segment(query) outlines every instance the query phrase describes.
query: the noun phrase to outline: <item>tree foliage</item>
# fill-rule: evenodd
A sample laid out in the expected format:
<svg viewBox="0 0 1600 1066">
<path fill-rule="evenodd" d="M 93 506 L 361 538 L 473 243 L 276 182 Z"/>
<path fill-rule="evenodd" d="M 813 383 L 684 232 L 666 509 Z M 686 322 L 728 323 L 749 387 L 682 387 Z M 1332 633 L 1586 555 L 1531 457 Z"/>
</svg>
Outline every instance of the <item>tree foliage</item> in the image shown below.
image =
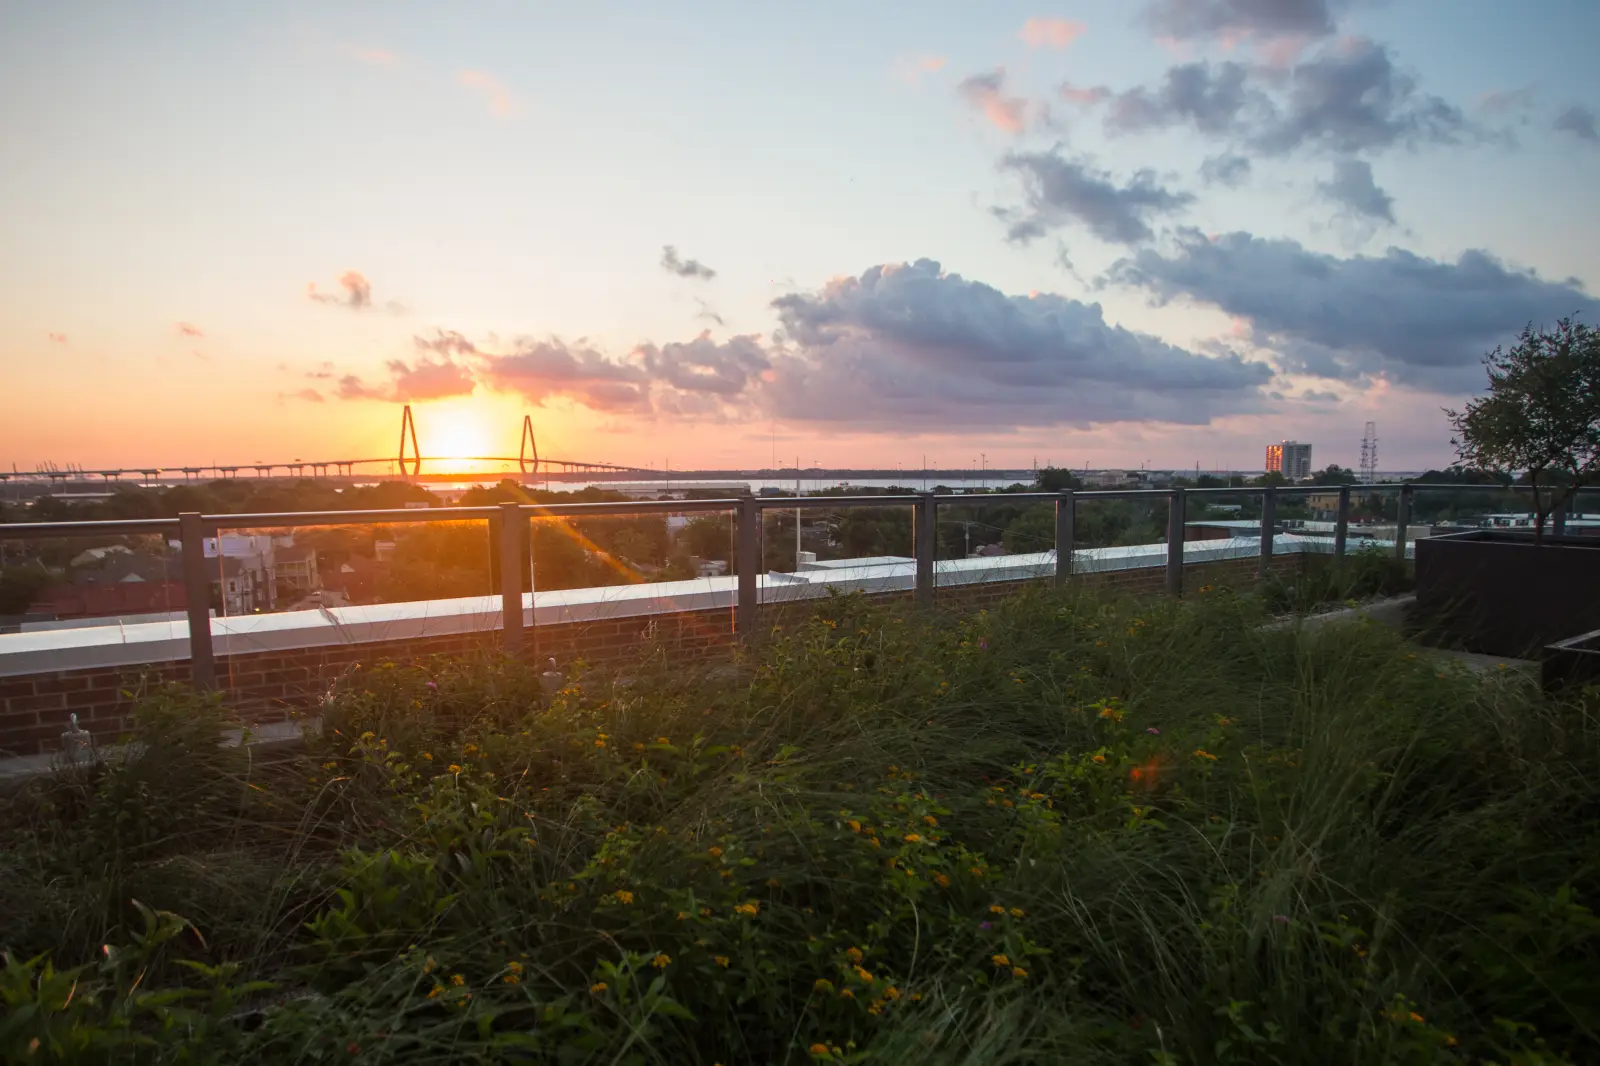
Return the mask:
<svg viewBox="0 0 1600 1066">
<path fill-rule="evenodd" d="M 1456 434 L 1452 440 L 1462 464 L 1483 470 L 1523 474 L 1533 493 L 1536 541 L 1541 541 L 1547 517 L 1585 485 L 1600 479 L 1600 333 L 1568 317 L 1549 330 L 1525 326 L 1517 344 L 1508 350 L 1498 347 L 1484 358 L 1489 382 L 1487 394 L 1468 402 L 1464 411 L 1445 411 Z"/>
</svg>

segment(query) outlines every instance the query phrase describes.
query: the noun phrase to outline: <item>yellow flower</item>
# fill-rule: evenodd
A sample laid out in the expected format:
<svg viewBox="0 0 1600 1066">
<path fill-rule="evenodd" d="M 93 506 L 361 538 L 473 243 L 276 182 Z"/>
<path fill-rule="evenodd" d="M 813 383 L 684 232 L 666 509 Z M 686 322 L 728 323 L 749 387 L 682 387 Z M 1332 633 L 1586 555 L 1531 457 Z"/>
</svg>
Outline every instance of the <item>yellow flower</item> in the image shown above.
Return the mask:
<svg viewBox="0 0 1600 1066">
<path fill-rule="evenodd" d="M 426 958 L 422 973 L 430 973 L 436 965 L 436 960 L 431 956 Z"/>
<path fill-rule="evenodd" d="M 723 850 L 718 846 L 713 846 L 708 849 L 708 854 L 714 858 L 720 858 L 723 854 Z"/>
<path fill-rule="evenodd" d="M 1027 976 L 1027 972 L 1024 968 L 1018 967 L 1013 967 L 1011 973 L 1014 978 L 1024 978 Z"/>
<path fill-rule="evenodd" d="M 870 984 L 874 979 L 874 975 L 860 966 L 858 964 L 854 969 L 855 975 L 864 982 Z"/>
<path fill-rule="evenodd" d="M 913 832 L 905 835 L 904 840 L 910 843 L 915 843 L 920 842 L 922 838 L 919 834 Z"/>
<path fill-rule="evenodd" d="M 813 988 L 814 992 L 831 992 L 834 987 L 830 980 L 823 978 L 818 978 L 814 983 Z"/>
<path fill-rule="evenodd" d="M 863 957 L 863 953 L 857 948 L 852 946 L 846 950 L 845 954 L 853 963 L 859 963 Z"/>
<path fill-rule="evenodd" d="M 597 748 L 603 748 L 607 747 L 605 739 L 596 739 L 594 742 L 594 746 Z"/>
<path fill-rule="evenodd" d="M 720 967 L 726 968 L 730 965 L 730 961 L 729 957 L 721 955 L 713 956 L 713 961 Z"/>
<path fill-rule="evenodd" d="M 1000 905 L 991 905 L 989 909 L 991 914 L 1002 915 L 1006 913 L 1005 908 Z"/>
<path fill-rule="evenodd" d="M 898 1000 L 901 994 L 897 987 L 891 985 L 884 990 L 883 994 L 886 999 L 893 1001 Z"/>
<path fill-rule="evenodd" d="M 442 986 L 434 985 L 427 994 L 426 998 L 431 999 L 435 998 L 442 992 Z"/>
<path fill-rule="evenodd" d="M 840 991 L 840 998 L 851 999 L 855 998 L 853 990 L 847 988 Z"/>
<path fill-rule="evenodd" d="M 830 1053 L 827 1045 L 820 1043 L 813 1043 L 808 1049 L 811 1054 L 816 1055 L 827 1055 Z"/>
<path fill-rule="evenodd" d="M 616 890 L 613 894 L 616 900 L 622 904 L 628 905 L 634 903 L 634 895 L 631 891 L 623 890 Z"/>
<path fill-rule="evenodd" d="M 464 976 L 461 973 L 451 974 L 450 980 L 451 984 L 457 986 L 462 986 L 465 982 Z"/>
<path fill-rule="evenodd" d="M 924 815 L 922 821 L 928 826 L 932 827 L 937 826 L 938 823 L 937 818 L 931 815 Z"/>
<path fill-rule="evenodd" d="M 433 755 L 428 752 L 424 752 L 420 755 L 424 760 L 431 761 L 433 760 Z"/>
<path fill-rule="evenodd" d="M 941 872 L 935 874 L 933 880 L 941 887 L 948 887 L 951 882 L 948 876 Z"/>
<path fill-rule="evenodd" d="M 479 750 L 475 744 L 470 743 L 463 746 L 463 755 L 470 755 L 474 754 Z"/>
<path fill-rule="evenodd" d="M 516 960 L 512 960 L 507 963 L 507 970 L 512 974 L 521 975 L 524 971 L 524 967 L 522 963 Z"/>
<path fill-rule="evenodd" d="M 1423 1024 L 1425 1020 L 1423 1016 L 1413 1010 L 1412 1012 L 1409 1012 L 1409 1019 L 1414 1022 L 1419 1024 Z"/>
<path fill-rule="evenodd" d="M 670 745 L 670 738 L 663 736 L 656 737 L 656 743 L 662 745 Z"/>
<path fill-rule="evenodd" d="M 1194 754 L 1197 757 L 1212 761 L 1217 761 L 1217 756 L 1202 749 L 1195 749 Z"/>
<path fill-rule="evenodd" d="M 867 1008 L 870 1015 L 879 1015 L 883 1008 L 883 1002 L 880 1000 L 871 1000 Z"/>
<path fill-rule="evenodd" d="M 909 998 L 913 1002 L 920 1002 L 923 997 L 919 991 L 911 994 Z"/>
<path fill-rule="evenodd" d="M 974 876 L 980 878 L 984 876 L 984 872 L 982 868 L 977 866 L 970 868 L 970 873 Z"/>
<path fill-rule="evenodd" d="M 1092 756 L 1092 762 L 1099 764 L 1106 764 L 1106 756 L 1098 753 Z"/>
<path fill-rule="evenodd" d="M 636 743 L 633 745 L 633 749 L 637 752 L 643 752 L 645 749 L 645 745 L 642 743 Z"/>
<path fill-rule="evenodd" d="M 1014 907 L 1009 910 L 1009 914 L 1013 917 L 1020 918 L 1025 915 L 1025 910 Z"/>
<path fill-rule="evenodd" d="M 754 917 L 758 915 L 759 911 L 759 901 L 752 900 L 735 906 L 734 909 L 735 913 L 747 917 Z"/>
<path fill-rule="evenodd" d="M 457 774 L 462 773 L 462 767 L 458 764 L 451 763 L 447 768 L 448 773 Z"/>
<path fill-rule="evenodd" d="M 515 985 L 520 983 L 520 978 L 517 974 L 509 973 L 502 978 L 503 982 L 509 985 Z"/>
<path fill-rule="evenodd" d="M 1011 963 L 1007 955 L 1003 954 L 994 954 L 991 960 L 994 966 L 1002 968 L 1009 967 Z"/>
<path fill-rule="evenodd" d="M 713 912 L 710 907 L 701 907 L 698 913 L 703 917 L 711 917 Z"/>
<path fill-rule="evenodd" d="M 589 991 L 592 995 L 600 995 L 608 990 L 608 984 L 604 982 L 598 982 L 590 986 Z"/>
<path fill-rule="evenodd" d="M 1120 722 L 1124 717 L 1123 712 L 1108 706 L 1102 708 L 1098 714 L 1098 718 Z"/>
<path fill-rule="evenodd" d="M 1445 1046 L 1449 1047 L 1453 1047 L 1457 1046 L 1459 1042 L 1457 1037 L 1450 1035 L 1445 1038 Z"/>
<path fill-rule="evenodd" d="M 651 964 L 654 968 L 663 969 L 669 965 L 672 961 L 671 957 L 664 953 L 657 953 L 651 960 Z"/>
<path fill-rule="evenodd" d="M 846 823 L 853 832 L 859 833 L 861 830 L 861 825 L 859 821 L 854 819 L 850 819 Z"/>
</svg>

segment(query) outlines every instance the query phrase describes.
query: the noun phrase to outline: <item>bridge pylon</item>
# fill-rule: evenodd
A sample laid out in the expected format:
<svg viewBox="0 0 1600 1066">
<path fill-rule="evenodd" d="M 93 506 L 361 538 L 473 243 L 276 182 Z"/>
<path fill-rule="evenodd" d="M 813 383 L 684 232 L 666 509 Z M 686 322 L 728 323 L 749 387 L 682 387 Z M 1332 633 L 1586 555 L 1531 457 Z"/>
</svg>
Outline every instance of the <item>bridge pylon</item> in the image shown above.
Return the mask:
<svg viewBox="0 0 1600 1066">
<path fill-rule="evenodd" d="M 417 442 L 414 419 L 411 407 L 408 403 L 404 406 L 401 424 L 398 461 L 400 474 L 404 476 L 413 476 L 420 473 L 422 459 Z M 407 446 L 409 436 L 411 459 L 407 459 Z M 409 461 L 411 468 L 408 473 L 407 466 Z"/>
<path fill-rule="evenodd" d="M 518 462 L 520 472 L 537 474 L 539 467 L 538 451 L 533 426 L 530 415 L 525 414 L 519 444 L 519 457 Z"/>
</svg>

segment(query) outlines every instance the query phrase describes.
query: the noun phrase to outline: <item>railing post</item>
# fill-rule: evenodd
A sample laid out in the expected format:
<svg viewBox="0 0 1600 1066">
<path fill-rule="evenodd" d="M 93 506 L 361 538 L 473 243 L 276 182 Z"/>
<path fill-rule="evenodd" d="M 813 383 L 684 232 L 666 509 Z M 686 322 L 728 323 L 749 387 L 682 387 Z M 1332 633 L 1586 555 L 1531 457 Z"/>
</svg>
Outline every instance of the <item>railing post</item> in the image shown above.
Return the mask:
<svg viewBox="0 0 1600 1066">
<path fill-rule="evenodd" d="M 524 635 L 522 601 L 522 573 L 523 561 L 527 554 L 528 520 L 522 513 L 519 505 L 513 502 L 505 502 L 500 505 L 500 514 L 490 521 L 499 525 L 499 571 L 502 606 L 503 646 L 507 656 L 520 657 L 524 651 Z"/>
<path fill-rule="evenodd" d="M 1342 485 L 1339 490 L 1334 541 L 1334 554 L 1336 559 L 1341 559 L 1346 555 L 1351 504 L 1351 489 L 1349 485 Z"/>
<path fill-rule="evenodd" d="M 757 576 L 760 563 L 760 531 L 761 513 L 754 496 L 739 500 L 736 523 L 736 542 L 737 590 L 735 621 L 735 631 L 743 639 L 748 639 L 755 631 L 757 613 L 759 609 Z"/>
<path fill-rule="evenodd" d="M 1406 560 L 1407 529 L 1409 524 L 1414 487 L 1405 483 L 1400 489 L 1397 510 L 1395 554 L 1396 560 L 1403 565 Z"/>
<path fill-rule="evenodd" d="M 1553 508 L 1551 533 L 1555 536 L 1564 536 L 1566 529 L 1569 503 L 1575 497 L 1575 493 L 1563 499 Z"/>
<path fill-rule="evenodd" d="M 200 512 L 184 512 L 179 515 L 183 578 L 190 647 L 192 686 L 198 690 L 208 691 L 217 688 L 209 603 L 209 578 L 204 550 L 205 531 Z"/>
<path fill-rule="evenodd" d="M 1056 588 L 1065 587 L 1072 574 L 1074 555 L 1075 497 L 1073 491 L 1069 489 L 1061 493 L 1056 503 L 1055 540 L 1056 563 L 1054 581 Z"/>
<path fill-rule="evenodd" d="M 1268 576 L 1273 552 L 1276 518 L 1276 485 L 1266 485 L 1263 494 L 1258 571 L 1258 581 L 1265 582 Z"/>
<path fill-rule="evenodd" d="M 936 510 L 935 494 L 926 491 L 918 494 L 918 500 L 914 506 L 915 532 L 915 602 L 919 608 L 932 608 L 935 596 Z"/>
<path fill-rule="evenodd" d="M 1183 589 L 1184 546 L 1185 542 L 1186 495 L 1184 487 L 1175 487 L 1169 499 L 1169 516 L 1167 536 L 1166 591 L 1169 596 L 1181 597 Z"/>
</svg>

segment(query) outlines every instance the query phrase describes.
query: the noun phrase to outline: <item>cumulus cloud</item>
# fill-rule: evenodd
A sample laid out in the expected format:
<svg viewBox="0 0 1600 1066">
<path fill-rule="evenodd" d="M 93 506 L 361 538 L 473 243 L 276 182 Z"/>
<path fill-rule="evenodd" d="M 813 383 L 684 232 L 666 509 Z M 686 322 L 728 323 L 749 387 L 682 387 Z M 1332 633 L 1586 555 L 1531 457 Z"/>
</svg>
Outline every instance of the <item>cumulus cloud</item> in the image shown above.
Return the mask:
<svg viewBox="0 0 1600 1066">
<path fill-rule="evenodd" d="M 1212 358 L 1185 351 L 1150 336 L 1107 324 L 1099 307 L 1051 294 L 1013 296 L 942 270 L 939 263 L 924 259 L 913 263 L 875 266 L 858 277 L 838 278 L 816 293 L 792 293 L 775 301 L 784 342 L 770 353 L 772 366 L 759 391 L 772 417 L 888 432 L 981 425 L 1046 426 L 1152 420 L 1198 425 L 1219 414 L 1254 410 L 1261 401 L 1261 387 L 1272 377 L 1269 368 L 1234 355 Z"/>
<path fill-rule="evenodd" d="M 477 355 L 480 350 L 459 332 L 437 329 L 433 338 L 414 336 L 413 341 L 416 348 L 432 352 L 445 357 Z"/>
<path fill-rule="evenodd" d="M 1093 168 L 1087 161 L 1064 158 L 1057 149 L 1046 152 L 1010 152 L 1001 160 L 1001 168 L 1019 174 L 1024 184 L 1024 207 L 994 209 L 995 215 L 1008 223 L 1008 239 L 1022 243 L 1075 220 L 1082 223 L 1103 240 L 1115 243 L 1135 243 L 1152 238 L 1149 219 L 1178 212 L 1194 201 L 1192 194 L 1172 191 L 1160 185 L 1152 171 L 1140 170 L 1125 184 L 1118 184 L 1111 175 Z"/>
<path fill-rule="evenodd" d="M 462 86 L 479 94 L 491 112 L 498 117 L 507 118 L 514 116 L 518 109 L 517 101 L 508 88 L 497 79 L 485 71 L 477 70 L 463 70 L 458 73 L 458 81 Z"/>
<path fill-rule="evenodd" d="M 1003 67 L 989 72 L 970 76 L 958 84 L 957 92 L 969 105 L 982 114 L 990 124 L 1007 133 L 1020 134 L 1035 122 L 1048 121 L 1048 111 L 1043 104 L 1035 104 L 1022 97 L 1008 94 L 1006 90 L 1006 73 Z"/>
<path fill-rule="evenodd" d="M 480 377 L 492 388 L 516 393 L 535 405 L 543 406 L 552 399 L 566 399 L 602 412 L 647 411 L 650 406 L 649 378 L 641 367 L 612 360 L 581 343 L 570 346 L 557 338 L 543 341 L 524 340 L 512 354 L 484 356 L 480 362 Z"/>
<path fill-rule="evenodd" d="M 694 259 L 681 259 L 675 247 L 671 245 L 664 245 L 662 251 L 660 264 L 666 271 L 680 277 L 693 279 L 710 280 L 716 276 L 716 271 Z"/>
<path fill-rule="evenodd" d="M 1596 304 L 1576 279 L 1553 281 L 1508 265 L 1482 250 L 1467 250 L 1454 262 L 1432 260 L 1394 247 L 1381 256 L 1341 258 L 1308 250 L 1292 239 L 1263 239 L 1241 231 L 1211 238 L 1190 229 L 1181 233 L 1177 252 L 1167 255 L 1146 249 L 1113 265 L 1110 278 L 1146 290 L 1158 304 L 1185 297 L 1243 319 L 1256 344 L 1272 351 L 1281 370 L 1348 381 L 1381 376 L 1393 382 L 1435 391 L 1463 391 L 1482 387 L 1482 355 L 1530 322 L 1538 323 L 1577 313 L 1593 313 Z"/>
<path fill-rule="evenodd" d="M 1226 137 L 1260 155 L 1281 156 L 1302 150 L 1350 154 L 1429 144 L 1451 144 L 1481 133 L 1458 108 L 1439 97 L 1421 91 L 1413 77 L 1399 69 L 1386 46 L 1354 36 L 1330 42 L 1315 53 L 1282 69 L 1231 61 L 1186 63 L 1170 68 L 1158 85 L 1115 92 L 1107 87 L 1061 87 L 1062 96 L 1083 107 L 1106 105 L 1105 128 L 1112 135 L 1127 135 L 1184 126 L 1213 137 Z"/>
<path fill-rule="evenodd" d="M 1331 180 L 1317 182 L 1318 192 L 1346 213 L 1360 221 L 1394 224 L 1393 197 L 1376 185 L 1370 164 L 1362 160 L 1341 159 L 1335 161 Z"/>
<path fill-rule="evenodd" d="M 1159 86 L 1154 89 L 1139 87 L 1120 93 L 1106 92 L 1101 98 L 1109 104 L 1104 124 L 1110 133 L 1131 134 L 1178 125 L 1191 125 L 1200 132 L 1213 136 L 1233 133 L 1238 129 L 1249 109 L 1264 110 L 1270 107 L 1264 95 L 1249 85 L 1250 71 L 1242 64 L 1230 61 L 1213 65 L 1207 62 L 1188 63 L 1169 68 Z"/>
<path fill-rule="evenodd" d="M 385 364 L 391 380 L 380 386 L 369 385 L 356 374 L 347 374 L 339 379 L 338 395 L 345 400 L 374 399 L 396 402 L 414 402 L 470 395 L 477 384 L 467 367 L 447 359 L 434 360 L 424 357 L 411 364 L 401 360 L 390 360 Z"/>
<path fill-rule="evenodd" d="M 358 271 L 351 270 L 345 272 L 337 281 L 344 294 L 320 293 L 315 282 L 308 283 L 307 292 L 312 301 L 325 304 L 342 306 L 358 311 L 372 307 L 372 294 L 371 285 L 367 278 Z"/>
<path fill-rule="evenodd" d="M 1026 20 L 1018 36 L 1029 48 L 1043 48 L 1066 49 L 1088 29 L 1084 23 L 1069 19 L 1053 17 L 1031 17 Z"/>
<path fill-rule="evenodd" d="M 1350 5 L 1348 0 L 1153 0 L 1144 11 L 1145 21 L 1159 37 L 1180 41 L 1219 39 L 1226 43 L 1239 41 L 1306 40 L 1326 37 L 1336 32 L 1338 15 Z"/>
<path fill-rule="evenodd" d="M 1419 91 L 1416 80 L 1396 67 L 1387 47 L 1364 38 L 1347 38 L 1291 69 L 1283 108 L 1250 139 L 1257 149 L 1270 154 L 1283 154 L 1304 146 L 1344 153 L 1458 142 L 1470 129 L 1460 109 L 1436 96 Z"/>
<path fill-rule="evenodd" d="M 721 343 L 712 340 L 708 331 L 691 341 L 669 343 L 659 347 L 653 344 L 642 345 L 633 353 L 651 377 L 681 391 L 733 396 L 743 393 L 754 379 L 771 365 L 758 336 L 740 336 Z"/>
<path fill-rule="evenodd" d="M 183 336 L 199 338 L 204 336 L 203 332 L 199 327 L 187 322 L 177 322 L 176 329 L 179 335 Z"/>
<path fill-rule="evenodd" d="M 1597 129 L 1597 117 L 1594 111 L 1582 105 L 1574 104 L 1566 109 L 1554 120 L 1553 127 L 1556 131 L 1563 132 L 1593 144 L 1600 144 L 1600 129 Z"/>
<path fill-rule="evenodd" d="M 1228 187 L 1237 187 L 1248 181 L 1252 168 L 1249 158 L 1233 153 L 1223 153 L 1205 159 L 1200 169 L 1201 178 L 1207 184 L 1218 184 Z"/>
</svg>

